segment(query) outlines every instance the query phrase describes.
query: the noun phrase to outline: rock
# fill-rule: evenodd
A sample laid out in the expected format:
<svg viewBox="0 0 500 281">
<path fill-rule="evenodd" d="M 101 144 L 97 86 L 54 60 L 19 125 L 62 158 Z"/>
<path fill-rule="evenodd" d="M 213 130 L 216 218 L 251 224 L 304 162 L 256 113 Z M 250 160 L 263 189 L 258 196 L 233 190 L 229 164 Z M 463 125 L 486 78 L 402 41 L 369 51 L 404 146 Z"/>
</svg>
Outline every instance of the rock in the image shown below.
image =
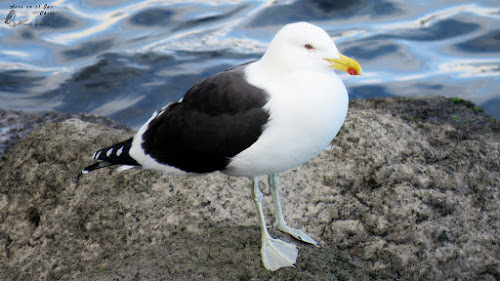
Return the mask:
<svg viewBox="0 0 500 281">
<path fill-rule="evenodd" d="M 106 124 L 114 128 L 125 128 L 125 127 L 114 122 L 109 119 L 104 117 L 86 114 L 75 114 L 63 113 L 49 112 L 42 115 L 17 111 L 12 111 L 0 109 L 0 158 L 7 153 L 17 145 L 21 139 L 34 129 L 49 123 L 60 122 L 75 117 L 88 122 L 99 123 Z"/>
<path fill-rule="evenodd" d="M 89 157 L 98 149 L 133 136 L 132 130 L 87 122 L 77 118 L 49 124 L 33 131 L 5 156 L 0 165 L 0 280 L 180 280 L 207 279 L 232 280 L 236 279 L 275 280 L 496 280 L 500 279 L 500 203 L 500 123 L 469 103 L 461 100 L 440 98 L 389 98 L 353 101 L 344 127 L 332 144 L 332 148 L 305 164 L 280 175 L 282 202 L 285 216 L 290 225 L 303 229 L 321 244 L 321 249 L 302 243 L 271 228 L 271 235 L 299 245 L 299 256 L 296 267 L 269 272 L 262 267 L 260 253 L 260 232 L 253 203 L 250 198 L 250 179 L 234 178 L 215 173 L 200 177 L 172 177 L 149 171 L 135 170 L 119 173 L 108 167 L 83 176 L 81 169 L 92 162 Z M 262 177 L 265 211 L 269 224 L 272 218 L 269 189 Z"/>
</svg>

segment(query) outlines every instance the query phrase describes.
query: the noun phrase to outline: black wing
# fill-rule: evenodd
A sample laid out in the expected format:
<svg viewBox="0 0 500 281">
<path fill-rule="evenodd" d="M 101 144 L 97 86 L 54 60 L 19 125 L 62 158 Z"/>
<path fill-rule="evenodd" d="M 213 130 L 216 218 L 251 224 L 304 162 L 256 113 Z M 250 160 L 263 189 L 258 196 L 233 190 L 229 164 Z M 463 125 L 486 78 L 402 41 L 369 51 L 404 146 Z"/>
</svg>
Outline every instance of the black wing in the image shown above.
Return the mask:
<svg viewBox="0 0 500 281">
<path fill-rule="evenodd" d="M 188 91 L 181 102 L 171 104 L 153 120 L 149 123 L 148 128 L 143 135 L 143 142 L 142 146 L 145 152 L 160 163 L 175 167 L 188 172 L 205 173 L 223 169 L 229 164 L 231 158 L 252 145 L 260 136 L 269 118 L 269 114 L 263 107 L 267 102 L 269 97 L 265 91 L 246 82 L 243 71 L 244 65 L 211 76 L 197 84 Z"/>
</svg>

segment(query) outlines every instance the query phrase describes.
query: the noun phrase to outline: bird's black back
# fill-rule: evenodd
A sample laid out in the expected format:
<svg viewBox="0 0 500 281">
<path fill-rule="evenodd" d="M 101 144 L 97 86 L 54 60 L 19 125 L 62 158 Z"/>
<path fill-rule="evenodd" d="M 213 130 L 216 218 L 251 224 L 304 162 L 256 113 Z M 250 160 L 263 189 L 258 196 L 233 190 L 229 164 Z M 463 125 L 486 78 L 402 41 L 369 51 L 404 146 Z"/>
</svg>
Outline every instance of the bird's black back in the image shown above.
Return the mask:
<svg viewBox="0 0 500 281">
<path fill-rule="evenodd" d="M 246 82 L 243 71 L 244 65 L 211 76 L 192 87 L 186 94 L 181 102 L 172 103 L 150 122 L 146 131 L 143 136 L 144 141 L 142 145 L 144 151 L 158 162 L 189 172 L 198 173 L 205 173 L 223 169 L 229 164 L 231 158 L 252 145 L 260 136 L 269 118 L 269 113 L 262 107 L 268 102 L 268 96 L 266 92 Z"/>
</svg>

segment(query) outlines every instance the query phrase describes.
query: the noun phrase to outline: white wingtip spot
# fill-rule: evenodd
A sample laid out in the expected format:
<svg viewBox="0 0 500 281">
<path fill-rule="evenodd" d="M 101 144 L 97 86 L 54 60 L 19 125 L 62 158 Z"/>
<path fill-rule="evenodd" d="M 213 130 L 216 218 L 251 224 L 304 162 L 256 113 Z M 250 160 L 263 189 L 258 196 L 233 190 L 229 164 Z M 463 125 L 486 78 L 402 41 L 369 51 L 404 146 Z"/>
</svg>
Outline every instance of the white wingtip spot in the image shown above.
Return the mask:
<svg viewBox="0 0 500 281">
<path fill-rule="evenodd" d="M 116 156 L 118 156 L 119 157 L 123 151 L 123 147 L 124 149 L 123 145 L 122 147 L 119 147 L 121 148 L 116 151 Z"/>
<path fill-rule="evenodd" d="M 95 153 L 94 154 L 92 158 L 93 159 L 98 159 L 101 153 L 101 150 Z"/>
<path fill-rule="evenodd" d="M 87 174 L 90 172 L 87 170 L 82 170 L 82 174 Z"/>
<path fill-rule="evenodd" d="M 106 156 L 109 157 L 111 154 L 113 150 L 113 148 L 111 148 L 106 152 Z"/>
</svg>

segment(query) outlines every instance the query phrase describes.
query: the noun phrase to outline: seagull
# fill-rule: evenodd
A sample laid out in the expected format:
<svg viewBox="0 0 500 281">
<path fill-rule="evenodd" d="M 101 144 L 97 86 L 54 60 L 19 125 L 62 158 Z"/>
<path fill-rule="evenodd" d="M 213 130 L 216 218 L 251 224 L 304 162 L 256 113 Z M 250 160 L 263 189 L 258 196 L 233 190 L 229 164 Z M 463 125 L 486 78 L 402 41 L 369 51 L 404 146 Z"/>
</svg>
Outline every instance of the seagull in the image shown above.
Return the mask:
<svg viewBox="0 0 500 281">
<path fill-rule="evenodd" d="M 245 63 L 208 77 L 190 88 L 181 100 L 170 103 L 154 113 L 133 138 L 97 151 L 92 158 L 99 161 L 81 171 L 86 174 L 93 170 L 113 165 L 121 165 L 117 170 L 121 172 L 134 168 L 152 169 L 166 174 L 179 176 L 200 175 L 218 171 L 230 176 L 247 177 L 253 181 L 252 198 L 256 206 L 262 237 L 261 255 L 264 267 L 272 271 L 285 267 L 294 266 L 298 255 L 297 246 L 271 237 L 267 229 L 262 204 L 263 193 L 259 189 L 258 176 L 267 176 L 275 213 L 275 227 L 299 240 L 318 246 L 317 242 L 301 230 L 288 226 L 284 218 L 278 192 L 279 184 L 277 174 L 301 165 L 314 157 L 329 145 L 341 128 L 348 111 L 348 93 L 343 83 L 332 69 L 340 69 L 352 75 L 361 75 L 361 67 L 355 60 L 340 54 L 330 36 L 321 28 L 306 22 L 286 24 L 273 38 L 261 59 Z"/>
</svg>

